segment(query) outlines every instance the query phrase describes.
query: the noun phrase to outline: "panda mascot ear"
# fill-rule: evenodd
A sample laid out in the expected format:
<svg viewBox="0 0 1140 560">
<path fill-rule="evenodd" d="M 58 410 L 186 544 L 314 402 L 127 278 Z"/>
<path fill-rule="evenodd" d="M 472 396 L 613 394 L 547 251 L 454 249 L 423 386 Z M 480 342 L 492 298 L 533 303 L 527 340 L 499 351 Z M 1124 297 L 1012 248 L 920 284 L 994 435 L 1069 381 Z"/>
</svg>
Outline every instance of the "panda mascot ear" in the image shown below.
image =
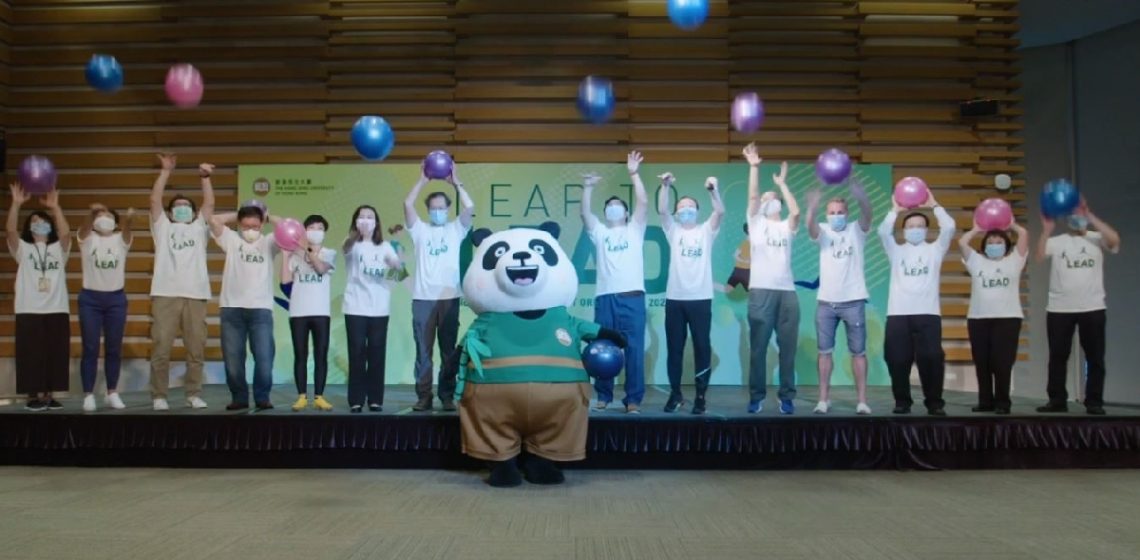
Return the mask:
<svg viewBox="0 0 1140 560">
<path fill-rule="evenodd" d="M 485 228 L 481 228 L 476 230 L 471 233 L 471 240 L 474 246 L 477 247 L 488 237 L 493 233 L 490 229 Z"/>
<path fill-rule="evenodd" d="M 545 231 L 551 235 L 554 239 L 558 239 L 561 230 L 560 226 L 557 222 L 551 221 L 547 221 L 538 226 L 539 230 Z"/>
</svg>

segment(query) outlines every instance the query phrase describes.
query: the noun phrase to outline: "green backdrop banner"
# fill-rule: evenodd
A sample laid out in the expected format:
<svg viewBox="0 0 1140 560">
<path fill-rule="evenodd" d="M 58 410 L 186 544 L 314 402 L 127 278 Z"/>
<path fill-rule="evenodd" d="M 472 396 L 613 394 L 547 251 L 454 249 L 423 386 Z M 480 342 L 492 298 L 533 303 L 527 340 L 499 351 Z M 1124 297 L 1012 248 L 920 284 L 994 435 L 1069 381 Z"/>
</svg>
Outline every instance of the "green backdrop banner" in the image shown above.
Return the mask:
<svg viewBox="0 0 1140 560">
<path fill-rule="evenodd" d="M 668 263 L 665 238 L 655 211 L 657 175 L 670 170 L 677 178 L 675 188 L 678 194 L 695 196 L 701 203 L 701 220 L 706 218 L 711 206 L 703 186 L 706 176 L 718 176 L 727 210 L 713 253 L 714 278 L 718 286 L 713 305 L 711 382 L 715 384 L 746 385 L 748 358 L 747 293 L 743 287 L 728 289 L 724 286 L 734 269 L 734 257 L 746 238 L 743 228 L 747 203 L 747 164 L 643 164 L 640 175 L 646 180 L 651 202 L 646 242 L 647 336 L 646 383 L 665 384 L 664 295 Z M 632 185 L 624 164 L 567 164 L 468 164 L 459 166 L 459 173 L 476 205 L 475 226 L 496 230 L 516 226 L 534 226 L 550 219 L 561 224 L 560 242 L 577 267 L 581 285 L 573 313 L 591 320 L 595 281 L 593 247 L 580 222 L 581 174 L 590 171 L 603 176 L 594 198 L 594 213 L 600 217 L 602 201 L 614 194 L 633 204 Z M 418 164 L 350 164 L 342 165 L 244 165 L 239 168 L 239 199 L 261 198 L 275 215 L 302 219 L 311 214 L 322 214 L 331 225 L 326 244 L 339 250 L 354 208 L 363 203 L 378 207 L 385 237 L 400 244 L 411 273 L 415 274 L 411 243 L 406 233 L 387 236 L 387 228 L 404 222 L 402 201 L 421 173 Z M 806 226 L 801 226 L 793 247 L 793 266 L 802 315 L 796 365 L 799 384 L 817 384 L 815 318 L 819 247 L 810 241 Z M 865 263 L 870 300 L 867 311 L 870 382 L 876 385 L 889 383 L 881 354 L 889 269 L 880 243 L 871 235 L 866 246 Z M 414 342 L 411 333 L 411 279 L 393 290 L 387 354 L 387 383 L 413 383 Z M 343 259 L 338 256 L 332 290 L 333 312 L 329 383 L 345 383 L 347 372 L 347 352 L 341 306 L 344 283 Z M 887 165 L 857 165 L 852 174 L 866 186 L 877 219 L 888 211 L 891 168 Z M 276 309 L 274 382 L 285 383 L 291 381 L 293 355 L 286 310 Z M 812 164 L 791 164 L 787 182 L 803 207 L 805 191 L 818 185 Z M 833 384 L 852 384 L 849 360 L 839 359 L 833 377 Z M 764 163 L 761 170 L 761 190 L 772 190 L 777 165 Z M 848 195 L 846 187 L 827 187 L 823 198 Z M 439 190 L 454 194 L 447 183 L 435 181 L 423 193 Z M 465 306 L 461 314 L 461 334 L 474 316 Z M 846 356 L 846 340 L 839 332 L 836 356 Z M 692 374 L 692 351 L 686 349 L 686 383 Z M 472 251 L 467 242 L 461 252 L 464 271 Z M 768 352 L 770 378 L 776 365 L 776 353 Z M 426 217 L 421 196 L 416 208 Z"/>
</svg>

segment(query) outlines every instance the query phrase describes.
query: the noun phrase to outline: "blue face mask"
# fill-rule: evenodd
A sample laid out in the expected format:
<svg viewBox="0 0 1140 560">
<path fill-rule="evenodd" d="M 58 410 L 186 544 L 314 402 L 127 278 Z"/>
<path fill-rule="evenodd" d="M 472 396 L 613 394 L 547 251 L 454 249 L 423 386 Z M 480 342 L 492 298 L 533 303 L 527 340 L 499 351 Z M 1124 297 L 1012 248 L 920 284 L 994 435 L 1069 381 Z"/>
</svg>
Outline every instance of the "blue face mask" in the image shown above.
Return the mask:
<svg viewBox="0 0 1140 560">
<path fill-rule="evenodd" d="M 617 222 L 624 220 L 626 216 L 625 208 L 617 204 L 613 204 L 605 207 L 605 216 L 608 221 Z"/>
<path fill-rule="evenodd" d="M 985 247 L 985 252 L 986 256 L 992 259 L 998 259 L 1006 255 L 1006 248 L 1004 244 L 987 244 Z"/>
<path fill-rule="evenodd" d="M 1075 230 L 1083 230 L 1087 228 L 1088 224 L 1088 220 L 1085 216 L 1077 215 L 1071 215 L 1068 219 L 1068 228 Z"/>
<path fill-rule="evenodd" d="M 846 215 L 843 214 L 827 215 L 828 223 L 832 230 L 837 232 L 844 230 L 847 224 L 847 220 Z"/>
<path fill-rule="evenodd" d="M 695 223 L 697 218 L 697 212 L 696 208 L 686 207 L 678 210 L 676 213 L 677 218 L 680 223 L 687 225 Z"/>
<path fill-rule="evenodd" d="M 52 226 L 50 223 L 41 221 L 30 224 L 30 229 L 33 234 L 41 236 L 46 236 L 50 234 L 52 230 Z"/>
<path fill-rule="evenodd" d="M 188 223 L 192 221 L 193 217 L 193 210 L 188 206 L 175 206 L 172 210 L 172 215 L 175 222 L 184 223 Z"/>
<path fill-rule="evenodd" d="M 904 231 L 905 240 L 909 243 L 915 245 L 922 243 L 926 240 L 927 232 L 927 228 L 923 227 L 917 228 L 906 228 Z"/>
<path fill-rule="evenodd" d="M 441 226 L 446 224 L 448 220 L 448 211 L 445 209 L 433 209 L 429 211 L 430 218 L 432 225 Z"/>
</svg>

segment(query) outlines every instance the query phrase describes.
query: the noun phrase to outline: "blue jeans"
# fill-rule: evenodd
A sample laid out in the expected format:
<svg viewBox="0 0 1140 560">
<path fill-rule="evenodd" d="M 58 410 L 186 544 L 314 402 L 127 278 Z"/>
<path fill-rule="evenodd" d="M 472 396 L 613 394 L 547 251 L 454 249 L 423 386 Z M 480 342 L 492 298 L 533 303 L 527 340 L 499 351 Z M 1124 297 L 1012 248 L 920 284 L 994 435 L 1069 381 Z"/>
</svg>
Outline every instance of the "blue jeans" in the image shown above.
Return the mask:
<svg viewBox="0 0 1140 560">
<path fill-rule="evenodd" d="M 121 368 L 122 345 L 127 313 L 127 299 L 124 290 L 107 292 L 83 289 L 78 296 L 79 316 L 82 343 L 81 376 L 84 393 L 93 393 L 97 374 L 100 341 L 102 337 L 104 344 L 104 366 L 107 391 L 116 391 Z"/>
<path fill-rule="evenodd" d="M 625 350 L 625 379 L 624 384 L 625 398 L 621 401 L 626 405 L 632 404 L 641 405 L 645 391 L 644 368 L 646 314 L 645 299 L 644 292 L 633 295 L 609 294 L 598 296 L 595 300 L 595 322 L 606 328 L 615 330 L 623 334 L 627 340 L 627 346 Z M 599 402 L 613 402 L 614 378 L 595 380 L 594 387 Z"/>
<path fill-rule="evenodd" d="M 227 308 L 220 309 L 222 351 L 226 374 L 227 384 L 231 392 L 233 403 L 249 404 L 249 389 L 246 379 L 246 353 L 247 341 L 254 358 L 254 372 L 253 387 L 255 403 L 269 403 L 272 384 L 272 371 L 275 351 L 272 312 L 267 309 Z"/>
</svg>

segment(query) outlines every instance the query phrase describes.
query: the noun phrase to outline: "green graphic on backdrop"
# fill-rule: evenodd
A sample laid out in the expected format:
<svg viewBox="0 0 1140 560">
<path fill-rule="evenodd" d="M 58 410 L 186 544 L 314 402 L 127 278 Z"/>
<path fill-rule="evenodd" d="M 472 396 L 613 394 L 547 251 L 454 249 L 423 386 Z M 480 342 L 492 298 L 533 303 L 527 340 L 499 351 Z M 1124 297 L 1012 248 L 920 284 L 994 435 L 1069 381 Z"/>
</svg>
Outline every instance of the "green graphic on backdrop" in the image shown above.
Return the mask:
<svg viewBox="0 0 1140 560">
<path fill-rule="evenodd" d="M 645 252 L 647 303 L 646 375 L 648 384 L 666 384 L 664 330 L 664 296 L 668 254 L 656 211 L 657 175 L 670 170 L 677 178 L 675 190 L 700 200 L 700 220 L 706 219 L 712 207 L 703 186 L 706 177 L 718 176 L 727 210 L 713 253 L 714 280 L 718 283 L 713 306 L 711 383 L 735 385 L 748 383 L 747 291 L 742 287 L 728 289 L 724 286 L 734 269 L 734 256 L 746 238 L 743 229 L 747 204 L 747 164 L 643 164 L 640 175 L 646 180 L 651 202 Z M 459 174 L 476 204 L 475 227 L 497 230 L 514 226 L 533 226 L 552 219 L 562 226 L 560 241 L 577 266 L 581 287 L 572 313 L 591 320 L 595 281 L 593 247 L 580 224 L 581 174 L 590 170 L 604 177 L 593 199 L 593 212 L 601 218 L 601 204 L 614 194 L 633 204 L 632 185 L 624 164 L 471 164 L 459 166 Z M 404 222 L 403 199 L 420 175 L 418 164 L 351 164 L 347 165 L 246 165 L 239 168 L 239 199 L 261 198 L 275 215 L 302 219 L 311 214 L 322 214 L 330 224 L 326 245 L 339 251 L 354 208 L 364 203 L 378 208 L 385 238 L 398 243 L 411 272 L 415 275 L 413 249 L 406 233 L 388 236 L 387 228 Z M 805 385 L 817 384 L 815 317 L 819 251 L 802 223 L 793 245 L 793 268 L 802 317 L 796 362 L 798 383 Z M 868 237 L 864 261 L 870 298 L 867 310 L 869 374 L 872 385 L 889 383 L 882 355 L 889 270 L 882 247 L 872 232 Z M 386 379 L 389 384 L 413 383 L 414 342 L 411 333 L 411 278 L 393 288 L 389 326 Z M 345 383 L 347 374 L 347 352 L 341 307 L 344 284 L 343 258 L 338 255 L 332 286 L 332 323 L 329 383 Z M 877 222 L 889 208 L 890 165 L 860 165 L 852 173 L 866 186 Z M 292 377 L 293 354 L 286 310 L 275 309 L 276 358 L 273 381 L 286 384 Z M 812 164 L 790 164 L 788 184 L 803 208 L 805 192 L 818 185 Z M 837 336 L 835 385 L 853 383 L 842 326 Z M 761 190 L 775 190 L 771 177 L 779 166 L 765 163 L 761 170 Z M 423 192 L 443 191 L 456 198 L 449 184 L 434 180 Z M 774 340 L 768 354 L 769 381 L 774 379 L 777 358 Z M 823 200 L 849 194 L 843 186 L 824 188 Z M 685 383 L 692 377 L 692 347 L 686 349 Z M 475 316 L 465 306 L 461 313 L 461 334 Z M 464 268 L 470 259 L 471 247 L 467 243 L 461 252 Z M 422 198 L 416 204 L 422 218 L 427 218 Z M 851 202 L 852 223 L 858 210 Z"/>
</svg>

